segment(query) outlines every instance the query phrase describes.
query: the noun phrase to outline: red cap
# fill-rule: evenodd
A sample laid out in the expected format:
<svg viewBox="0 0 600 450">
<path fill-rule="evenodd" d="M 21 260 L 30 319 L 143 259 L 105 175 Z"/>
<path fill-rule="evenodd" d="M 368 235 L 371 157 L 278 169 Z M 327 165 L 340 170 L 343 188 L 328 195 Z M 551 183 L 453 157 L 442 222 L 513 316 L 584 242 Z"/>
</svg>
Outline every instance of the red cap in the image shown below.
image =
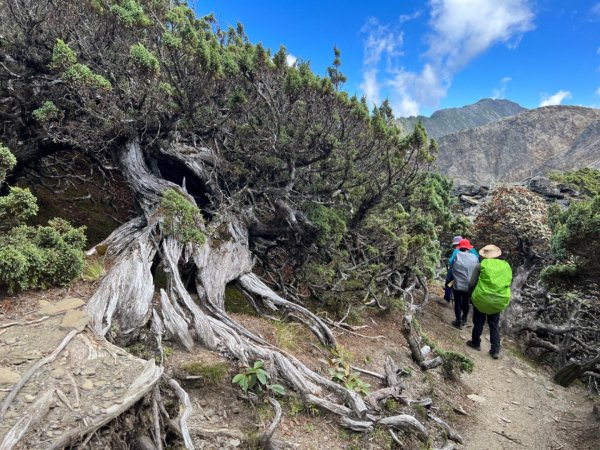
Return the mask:
<svg viewBox="0 0 600 450">
<path fill-rule="evenodd" d="M 465 249 L 469 250 L 473 248 L 468 239 L 461 239 L 458 244 L 457 247 L 459 249 L 465 248 Z"/>
</svg>

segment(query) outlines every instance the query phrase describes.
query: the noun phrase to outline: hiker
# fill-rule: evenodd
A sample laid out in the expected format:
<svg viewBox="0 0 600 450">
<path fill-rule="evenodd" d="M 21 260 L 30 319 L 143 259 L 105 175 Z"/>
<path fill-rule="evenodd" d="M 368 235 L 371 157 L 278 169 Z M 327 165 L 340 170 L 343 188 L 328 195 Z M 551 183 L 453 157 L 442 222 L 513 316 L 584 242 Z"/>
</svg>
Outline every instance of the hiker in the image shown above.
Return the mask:
<svg viewBox="0 0 600 450">
<path fill-rule="evenodd" d="M 449 260 L 447 266 L 447 273 L 445 281 L 444 290 L 444 300 L 450 302 L 452 298 L 452 289 L 451 285 L 452 277 L 452 273 Z M 453 237 L 451 244 L 452 252 L 450 259 L 453 256 L 455 251 L 458 244 L 463 238 L 459 235 Z"/>
<path fill-rule="evenodd" d="M 457 252 L 451 265 L 453 281 L 454 308 L 456 320 L 452 322 L 452 325 L 460 329 L 466 324 L 469 310 L 470 298 L 470 294 L 473 289 L 475 280 L 473 274 L 479 264 L 479 257 L 472 253 L 473 248 L 468 239 L 461 239 L 457 246 Z"/>
<path fill-rule="evenodd" d="M 512 270 L 507 261 L 498 258 L 502 253 L 500 248 L 491 244 L 480 249 L 479 253 L 483 259 L 472 277 L 476 280 L 476 285 L 470 298 L 473 304 L 473 327 L 471 340 L 467 341 L 465 345 L 480 351 L 481 337 L 486 318 L 490 329 L 490 338 L 491 348 L 489 354 L 495 359 L 500 358 L 501 345 L 499 328 L 500 314 L 508 306 L 510 299 L 510 287 L 512 279 Z"/>
</svg>

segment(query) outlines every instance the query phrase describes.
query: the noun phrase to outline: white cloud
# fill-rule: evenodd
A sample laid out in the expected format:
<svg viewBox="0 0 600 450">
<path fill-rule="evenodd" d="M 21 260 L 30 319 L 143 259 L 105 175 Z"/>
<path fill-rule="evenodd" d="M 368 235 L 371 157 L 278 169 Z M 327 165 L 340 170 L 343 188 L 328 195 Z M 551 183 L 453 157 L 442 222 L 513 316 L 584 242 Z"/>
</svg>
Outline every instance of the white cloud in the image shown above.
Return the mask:
<svg viewBox="0 0 600 450">
<path fill-rule="evenodd" d="M 379 92 L 380 88 L 377 81 L 377 69 L 373 68 L 372 69 L 366 70 L 363 74 L 363 81 L 360 86 L 364 94 L 369 102 L 376 105 L 380 102 Z"/>
<path fill-rule="evenodd" d="M 547 94 L 541 94 L 542 100 L 539 106 L 541 107 L 555 105 L 560 105 L 564 99 L 568 99 L 572 97 L 570 91 L 559 90 L 555 94 L 551 95 Z"/>
<path fill-rule="evenodd" d="M 598 2 L 591 8 L 591 12 L 593 16 L 600 17 L 600 2 Z"/>
<path fill-rule="evenodd" d="M 505 97 L 508 84 L 513 79 L 510 77 L 503 77 L 500 81 L 500 86 L 492 90 L 492 98 L 497 99 L 504 99 Z"/>
<path fill-rule="evenodd" d="M 409 111 L 414 112 L 424 106 L 436 106 L 445 96 L 455 74 L 466 66 L 475 58 L 494 45 L 501 43 L 513 48 L 518 44 L 524 33 L 534 28 L 531 4 L 533 0 L 429 0 L 431 11 L 429 24 L 430 30 L 427 37 L 428 49 L 423 55 L 423 69 L 410 71 L 403 67 L 399 59 L 402 42 L 402 33 L 387 25 L 382 25 L 375 19 L 370 19 L 361 31 L 367 34 L 364 44 L 365 51 L 364 60 L 365 72 L 379 66 L 386 57 L 387 67 L 379 73 L 378 85 L 382 88 L 391 86 L 394 90 L 390 94 L 392 105 L 397 106 L 396 114 L 401 115 Z"/>
<path fill-rule="evenodd" d="M 400 15 L 399 19 L 400 23 L 403 23 L 408 21 L 413 20 L 417 18 L 421 15 L 421 11 L 417 11 L 412 14 L 408 15 L 404 14 Z"/>
<path fill-rule="evenodd" d="M 596 90 L 595 94 L 596 92 L 596 95 L 600 96 L 600 87 Z"/>
<path fill-rule="evenodd" d="M 296 64 L 297 60 L 297 57 L 293 55 L 288 53 L 286 56 L 286 62 L 288 66 L 292 66 Z"/>
</svg>

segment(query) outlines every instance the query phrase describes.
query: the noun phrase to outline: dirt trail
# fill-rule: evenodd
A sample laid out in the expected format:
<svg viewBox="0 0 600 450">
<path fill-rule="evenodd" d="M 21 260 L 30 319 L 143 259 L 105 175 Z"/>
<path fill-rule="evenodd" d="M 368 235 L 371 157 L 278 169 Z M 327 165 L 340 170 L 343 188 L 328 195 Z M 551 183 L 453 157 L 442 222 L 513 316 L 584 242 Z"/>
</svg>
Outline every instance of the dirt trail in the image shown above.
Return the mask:
<svg viewBox="0 0 600 450">
<path fill-rule="evenodd" d="M 464 343 L 471 337 L 472 325 L 470 315 L 468 324 L 462 331 L 449 326 L 454 317 L 451 305 L 440 299 L 430 306 L 426 314 L 427 330 L 437 330 L 435 338 L 442 346 L 468 354 L 475 362 L 473 373 L 463 375 L 461 381 L 469 395 L 461 402 L 470 407 L 472 423 L 461 431 L 466 445 L 460 448 L 493 450 L 498 449 L 600 449 L 600 425 L 592 416 L 592 402 L 584 388 L 575 385 L 567 389 L 553 383 L 550 374 L 544 369 L 536 366 L 524 358 L 514 342 L 503 337 L 502 359 L 494 360 L 489 356 L 489 330 L 486 324 L 482 338 L 481 352 L 467 347 Z"/>
</svg>

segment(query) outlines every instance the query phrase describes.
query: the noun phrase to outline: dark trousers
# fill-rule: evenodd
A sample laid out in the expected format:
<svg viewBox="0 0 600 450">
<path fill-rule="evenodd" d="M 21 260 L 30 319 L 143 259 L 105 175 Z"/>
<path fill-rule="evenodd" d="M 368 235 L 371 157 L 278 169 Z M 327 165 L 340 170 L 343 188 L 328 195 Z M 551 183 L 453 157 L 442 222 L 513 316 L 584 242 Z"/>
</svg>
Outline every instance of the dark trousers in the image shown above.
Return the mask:
<svg viewBox="0 0 600 450">
<path fill-rule="evenodd" d="M 501 347 L 500 342 L 499 321 L 500 317 L 500 313 L 492 314 L 485 314 L 481 312 L 474 306 L 473 309 L 473 320 L 474 326 L 472 332 L 472 342 L 479 347 L 481 340 L 481 336 L 486 319 L 486 317 L 490 330 L 491 353 L 495 353 L 499 352 Z"/>
<path fill-rule="evenodd" d="M 469 293 L 467 292 L 457 290 L 453 290 L 454 300 L 454 308 L 456 319 L 459 322 L 467 320 L 469 310 L 470 298 Z"/>
</svg>

